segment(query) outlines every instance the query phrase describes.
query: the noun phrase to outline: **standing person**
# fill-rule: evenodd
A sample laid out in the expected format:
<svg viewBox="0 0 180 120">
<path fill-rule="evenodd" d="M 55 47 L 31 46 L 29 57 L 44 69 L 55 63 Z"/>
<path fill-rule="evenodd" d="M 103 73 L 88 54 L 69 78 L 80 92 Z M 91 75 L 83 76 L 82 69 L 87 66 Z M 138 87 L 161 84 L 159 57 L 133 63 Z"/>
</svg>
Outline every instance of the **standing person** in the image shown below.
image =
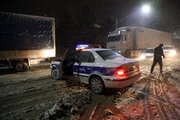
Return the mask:
<svg viewBox="0 0 180 120">
<path fill-rule="evenodd" d="M 155 65 L 157 64 L 155 63 L 159 63 L 160 67 L 160 72 L 164 72 L 162 70 L 163 65 L 162 62 L 162 55 L 164 59 L 165 57 L 163 51 L 163 47 L 162 49 L 163 45 L 164 44 L 160 44 L 159 46 L 154 49 L 154 55 L 153 64 L 152 64 L 150 73 L 152 73 Z"/>
</svg>

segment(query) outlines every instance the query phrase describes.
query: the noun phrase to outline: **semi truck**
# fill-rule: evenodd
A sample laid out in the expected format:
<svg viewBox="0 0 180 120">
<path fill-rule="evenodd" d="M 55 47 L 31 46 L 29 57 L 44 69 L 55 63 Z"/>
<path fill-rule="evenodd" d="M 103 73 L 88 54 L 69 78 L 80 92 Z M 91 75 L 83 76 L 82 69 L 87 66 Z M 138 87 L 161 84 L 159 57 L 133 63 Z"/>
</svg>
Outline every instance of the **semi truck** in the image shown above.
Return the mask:
<svg viewBox="0 0 180 120">
<path fill-rule="evenodd" d="M 115 29 L 114 31 L 108 34 L 107 47 L 109 49 L 119 52 L 123 55 L 127 57 L 137 57 L 141 55 L 142 51 L 146 49 L 147 48 L 153 48 L 157 47 L 160 43 L 163 43 L 165 45 L 172 45 L 172 34 L 167 32 L 164 32 L 152 29 L 141 27 L 127 26 L 129 27 L 123 27 Z"/>
<path fill-rule="evenodd" d="M 31 65 L 33 61 L 35 61 L 39 59 L 43 59 L 53 57 L 55 57 L 56 48 L 55 47 L 55 19 L 50 17 L 35 16 L 31 15 L 19 14 L 14 13 L 0 12 L 0 66 L 8 66 L 18 71 L 24 71 L 28 70 Z"/>
</svg>

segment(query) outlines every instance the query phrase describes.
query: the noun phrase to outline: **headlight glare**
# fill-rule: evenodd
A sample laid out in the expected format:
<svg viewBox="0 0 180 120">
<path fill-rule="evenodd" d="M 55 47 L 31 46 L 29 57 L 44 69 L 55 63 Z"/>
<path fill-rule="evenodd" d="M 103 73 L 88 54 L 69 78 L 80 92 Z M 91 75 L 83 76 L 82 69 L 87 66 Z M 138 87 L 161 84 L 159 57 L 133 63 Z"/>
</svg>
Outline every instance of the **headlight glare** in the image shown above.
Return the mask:
<svg viewBox="0 0 180 120">
<path fill-rule="evenodd" d="M 142 54 L 140 57 L 140 59 L 145 59 L 145 56 Z"/>
<path fill-rule="evenodd" d="M 171 50 L 169 54 L 170 57 L 173 57 L 176 53 L 176 51 L 175 50 Z"/>
</svg>

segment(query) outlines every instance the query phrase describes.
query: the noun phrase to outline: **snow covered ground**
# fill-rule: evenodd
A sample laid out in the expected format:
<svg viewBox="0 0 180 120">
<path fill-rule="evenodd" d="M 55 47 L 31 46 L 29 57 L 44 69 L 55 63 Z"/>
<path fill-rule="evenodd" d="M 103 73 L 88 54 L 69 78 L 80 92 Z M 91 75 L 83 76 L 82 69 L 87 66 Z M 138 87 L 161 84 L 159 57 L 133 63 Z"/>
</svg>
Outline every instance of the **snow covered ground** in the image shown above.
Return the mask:
<svg viewBox="0 0 180 120">
<path fill-rule="evenodd" d="M 163 61 L 164 65 L 164 70 L 163 74 L 159 74 L 159 67 L 157 64 L 153 74 L 149 74 L 152 61 L 150 60 L 140 61 L 142 76 L 140 80 L 132 86 L 122 89 L 108 89 L 103 93 L 105 94 L 97 95 L 91 92 L 86 85 L 74 82 L 70 80 L 53 80 L 50 76 L 50 71 L 49 66 L 45 67 L 38 67 L 26 72 L 13 73 L 0 73 L 0 119 L 4 120 L 19 119 L 63 119 L 61 120 L 78 119 L 82 120 L 89 119 L 93 120 L 106 119 L 120 119 L 124 120 L 129 119 L 137 120 L 135 119 L 144 120 L 165 120 L 163 119 L 171 120 L 175 120 L 179 118 L 180 114 L 180 58 L 175 58 L 177 59 L 165 60 Z"/>
</svg>

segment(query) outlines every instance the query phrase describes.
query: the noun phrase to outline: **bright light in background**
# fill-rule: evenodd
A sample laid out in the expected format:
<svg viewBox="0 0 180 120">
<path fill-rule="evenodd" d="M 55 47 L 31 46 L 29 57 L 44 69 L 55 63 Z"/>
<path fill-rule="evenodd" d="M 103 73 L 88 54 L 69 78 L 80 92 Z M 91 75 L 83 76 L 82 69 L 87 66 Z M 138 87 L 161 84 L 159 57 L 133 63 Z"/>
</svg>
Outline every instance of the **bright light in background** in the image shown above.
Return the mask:
<svg viewBox="0 0 180 120">
<path fill-rule="evenodd" d="M 140 59 L 145 59 L 145 57 L 146 56 L 142 55 L 141 54 Z"/>
<path fill-rule="evenodd" d="M 150 6 L 148 5 L 143 5 L 142 8 L 142 12 L 145 14 L 149 13 L 151 10 Z"/>
<path fill-rule="evenodd" d="M 171 50 L 169 54 L 170 58 L 171 57 L 175 56 L 176 52 L 175 50 Z"/>
<path fill-rule="evenodd" d="M 54 54 L 54 50 L 44 50 L 43 55 L 44 58 L 46 58 L 54 56 L 55 52 Z"/>
</svg>

